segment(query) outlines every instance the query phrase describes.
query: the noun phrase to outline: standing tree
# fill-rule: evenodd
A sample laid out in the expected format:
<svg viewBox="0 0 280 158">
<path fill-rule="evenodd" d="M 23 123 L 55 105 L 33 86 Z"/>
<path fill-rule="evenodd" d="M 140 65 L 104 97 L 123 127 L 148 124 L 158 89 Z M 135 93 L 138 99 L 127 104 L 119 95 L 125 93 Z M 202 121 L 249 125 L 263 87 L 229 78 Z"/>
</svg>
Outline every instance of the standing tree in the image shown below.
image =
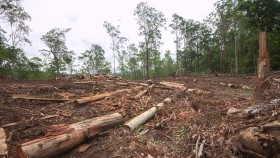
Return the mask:
<svg viewBox="0 0 280 158">
<path fill-rule="evenodd" d="M 60 74 L 61 65 L 64 63 L 65 56 L 67 56 L 66 53 L 69 53 L 68 49 L 65 44 L 66 38 L 65 34 L 71 30 L 70 28 L 66 29 L 53 28 L 53 29 L 48 32 L 44 35 L 43 35 L 41 39 L 46 45 L 49 49 L 50 50 L 42 50 L 48 55 L 52 54 L 53 56 L 53 60 L 56 72 L 56 76 L 57 78 Z"/>
<path fill-rule="evenodd" d="M 124 50 L 124 45 L 128 40 L 127 38 L 123 37 L 119 37 L 118 42 L 117 40 L 117 45 L 118 59 L 119 67 L 123 76 L 124 77 L 127 65 L 127 52 L 128 51 Z"/>
<path fill-rule="evenodd" d="M 171 24 L 169 25 L 172 29 L 172 32 L 171 33 L 175 34 L 175 41 L 174 41 L 176 45 L 176 75 L 180 74 L 179 73 L 179 64 L 178 57 L 179 53 L 178 53 L 180 48 L 182 36 L 180 29 L 180 25 L 183 20 L 183 18 L 175 13 L 175 14 L 172 15 L 173 19 Z"/>
<path fill-rule="evenodd" d="M 104 56 L 105 52 L 101 46 L 97 44 L 92 44 L 90 49 L 85 51 L 84 54 L 83 52 L 79 58 L 79 59 L 83 61 L 84 68 L 89 74 L 92 73 L 96 73 L 100 71 L 104 68 L 105 61 L 105 57 Z"/>
<path fill-rule="evenodd" d="M 112 42 L 112 46 L 111 48 L 113 52 L 113 74 L 115 74 L 115 62 L 116 54 L 115 56 L 116 45 L 119 38 L 120 31 L 119 30 L 119 25 L 116 27 L 114 26 L 110 23 L 106 21 L 105 21 L 103 25 L 107 30 L 107 32 L 111 38 Z"/>
<path fill-rule="evenodd" d="M 140 32 L 139 33 L 140 36 L 144 36 L 144 40 L 145 41 L 141 42 L 141 45 L 144 49 L 146 61 L 146 78 L 149 79 L 149 69 L 150 64 L 149 62 L 150 58 L 150 54 L 152 50 L 153 49 L 157 49 L 160 45 L 161 33 L 160 28 L 164 27 L 166 23 L 166 20 L 162 12 L 158 11 L 154 8 L 149 6 L 144 2 L 140 2 L 142 3 L 139 3 L 134 11 L 134 14 L 136 17 Z"/>
<path fill-rule="evenodd" d="M 31 18 L 29 14 L 25 12 L 23 8 L 19 6 L 14 6 L 13 9 L 11 9 L 6 12 L 5 13 L 5 17 L 10 26 L 10 36 L 9 41 L 10 39 L 13 48 L 16 48 L 22 44 L 27 43 L 31 44 L 30 43 L 32 42 L 25 37 L 28 36 L 31 30 L 28 25 L 25 24 L 26 21 L 30 21 L 31 19 Z"/>
</svg>

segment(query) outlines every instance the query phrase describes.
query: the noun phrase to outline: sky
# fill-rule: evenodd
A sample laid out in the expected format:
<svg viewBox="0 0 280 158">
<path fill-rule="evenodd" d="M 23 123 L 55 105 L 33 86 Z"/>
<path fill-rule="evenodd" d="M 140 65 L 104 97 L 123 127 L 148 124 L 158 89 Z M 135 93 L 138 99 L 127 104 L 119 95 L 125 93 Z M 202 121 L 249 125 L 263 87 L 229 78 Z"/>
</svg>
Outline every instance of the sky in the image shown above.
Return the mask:
<svg viewBox="0 0 280 158">
<path fill-rule="evenodd" d="M 144 0 L 137 0 L 59 0 L 23 0 L 22 5 L 27 13 L 31 16 L 32 20 L 26 23 L 30 26 L 32 31 L 29 35 L 29 39 L 33 42 L 31 46 L 27 45 L 23 46 L 24 51 L 29 58 L 37 56 L 42 57 L 41 53 L 38 51 L 47 48 L 40 39 L 45 34 L 53 28 L 60 28 L 62 29 L 71 28 L 71 31 L 66 34 L 66 45 L 69 50 L 73 50 L 78 56 L 85 51 L 89 49 L 91 44 L 98 44 L 102 46 L 106 53 L 105 56 L 108 61 L 112 62 L 112 51 L 110 50 L 111 40 L 104 27 L 103 26 L 104 21 L 107 21 L 116 26 L 120 25 L 121 36 L 128 38 L 130 43 L 134 43 L 137 45 L 144 38 L 138 35 L 139 32 L 137 22 L 133 13 L 137 5 Z M 214 11 L 214 4 L 217 0 L 146 0 L 147 4 L 152 7 L 153 7 L 164 14 L 167 21 L 167 26 L 172 22 L 172 14 L 176 13 L 186 19 L 193 19 L 201 22 L 210 12 Z M 173 43 L 175 36 L 171 33 L 171 29 L 167 27 L 168 31 L 163 31 L 161 51 L 170 50 L 173 54 L 175 51 L 175 44 Z"/>
</svg>

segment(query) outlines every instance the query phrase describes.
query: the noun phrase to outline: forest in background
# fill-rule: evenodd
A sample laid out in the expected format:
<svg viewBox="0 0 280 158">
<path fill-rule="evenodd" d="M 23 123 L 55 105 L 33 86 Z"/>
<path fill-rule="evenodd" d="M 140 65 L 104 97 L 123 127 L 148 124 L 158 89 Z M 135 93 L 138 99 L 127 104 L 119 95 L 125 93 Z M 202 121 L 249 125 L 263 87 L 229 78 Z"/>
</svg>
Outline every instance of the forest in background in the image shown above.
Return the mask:
<svg viewBox="0 0 280 158">
<path fill-rule="evenodd" d="M 72 28 L 53 28 L 41 37 L 42 42 L 46 45 L 43 49 L 38 51 L 45 57 L 42 58 L 38 57 L 28 58 L 22 48 L 23 44 L 32 44 L 28 37 L 31 29 L 26 22 L 31 20 L 30 15 L 22 8 L 20 0 L 2 0 L 0 3 L 0 18 L 2 23 L 10 24 L 9 31 L 0 26 L 0 78 L 23 79 L 51 79 L 63 75 L 93 74 L 94 73 L 110 73 L 117 74 L 127 79 L 142 79 L 159 77 L 177 73 L 178 74 L 187 74 L 191 72 L 200 73 L 255 73 L 257 68 L 259 47 L 258 42 L 259 32 L 264 31 L 267 33 L 267 48 L 270 61 L 271 70 L 280 70 L 280 2 L 277 0 L 220 0 L 215 3 L 215 10 L 207 16 L 203 22 L 201 22 L 186 18 L 174 13 L 172 23 L 166 24 L 165 14 L 143 2 L 139 3 L 134 10 L 134 15 L 139 28 L 138 33 L 142 40 L 140 43 L 130 43 L 128 38 L 122 36 L 118 26 L 114 26 L 109 22 L 105 21 L 103 26 L 111 38 L 110 45 L 113 62 L 113 66 L 104 58 L 105 50 L 97 43 L 93 43 L 90 48 L 82 53 L 70 50 L 65 46 L 66 35 Z M 174 45 L 176 45 L 176 52 L 172 52 L 168 49 L 161 53 L 160 48 L 162 44 L 161 38 L 162 34 L 166 27 L 172 28 L 172 34 L 174 34 Z M 77 59 L 74 58 L 77 53 L 81 53 Z M 80 66 L 74 64 L 79 60 Z M 172 54 L 176 54 L 174 59 Z"/>
</svg>

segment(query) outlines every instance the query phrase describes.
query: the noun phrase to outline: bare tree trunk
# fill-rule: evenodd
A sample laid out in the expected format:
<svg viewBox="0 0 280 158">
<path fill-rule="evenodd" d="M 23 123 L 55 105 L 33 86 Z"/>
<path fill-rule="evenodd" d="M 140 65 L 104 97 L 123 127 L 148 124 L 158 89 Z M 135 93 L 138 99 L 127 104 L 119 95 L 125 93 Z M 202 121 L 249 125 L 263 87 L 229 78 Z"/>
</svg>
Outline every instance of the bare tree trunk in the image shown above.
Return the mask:
<svg viewBox="0 0 280 158">
<path fill-rule="evenodd" d="M 149 79 L 149 55 L 148 44 L 146 44 L 146 79 Z"/>
<path fill-rule="evenodd" d="M 259 37 L 259 51 L 258 68 L 258 77 L 259 81 L 262 81 L 265 80 L 268 76 L 270 64 L 269 66 L 269 60 L 267 55 L 266 42 L 266 33 L 264 32 L 260 32 Z"/>
<path fill-rule="evenodd" d="M 235 34 L 235 73 L 238 74 L 239 72 L 238 58 L 238 51 L 237 48 L 238 50 L 237 44 L 237 40 L 238 42 L 237 37 Z"/>
<path fill-rule="evenodd" d="M 176 29 L 176 75 L 179 75 L 179 67 L 178 54 L 179 45 L 178 42 L 179 42 L 178 39 L 178 34 Z M 170 72 L 169 73 L 170 75 Z"/>
</svg>

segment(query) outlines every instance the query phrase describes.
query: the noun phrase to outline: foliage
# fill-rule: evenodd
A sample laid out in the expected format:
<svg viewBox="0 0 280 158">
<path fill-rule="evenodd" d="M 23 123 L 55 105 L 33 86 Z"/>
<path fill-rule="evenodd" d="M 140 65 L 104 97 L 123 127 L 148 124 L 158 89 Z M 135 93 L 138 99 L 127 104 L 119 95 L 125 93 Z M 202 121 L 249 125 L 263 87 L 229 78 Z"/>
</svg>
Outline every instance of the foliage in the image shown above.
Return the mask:
<svg viewBox="0 0 280 158">
<path fill-rule="evenodd" d="M 146 78 L 148 79 L 149 77 L 150 63 L 150 57 L 152 52 L 157 53 L 161 43 L 161 34 L 162 36 L 160 29 L 164 27 L 166 23 L 166 20 L 162 12 L 158 11 L 154 8 L 149 6 L 144 2 L 140 2 L 142 3 L 139 3 L 134 11 L 134 15 L 136 16 L 137 23 L 139 26 L 139 34 L 140 36 L 144 36 L 144 41 L 140 43 L 140 44 L 143 49 L 145 53 Z M 156 58 L 156 56 L 158 55 L 154 54 Z"/>
<path fill-rule="evenodd" d="M 69 62 L 70 57 L 73 53 L 72 51 L 68 51 L 68 49 L 65 44 L 66 38 L 65 34 L 71 30 L 70 28 L 66 29 L 54 28 L 52 29 L 44 35 L 43 35 L 41 39 L 45 44 L 48 48 L 48 50 L 40 50 L 46 54 L 44 55 L 50 56 L 48 55 L 53 55 L 52 64 L 54 64 L 56 73 L 56 77 L 58 77 L 60 74 L 60 70 L 63 69 L 64 64 L 68 61 Z"/>
<path fill-rule="evenodd" d="M 110 71 L 110 67 L 109 69 L 108 64 L 105 60 L 105 58 L 104 56 L 105 52 L 101 46 L 97 44 L 92 44 L 89 50 L 87 50 L 83 53 L 81 55 L 79 58 L 83 63 L 82 69 L 86 71 L 88 74 L 92 74 L 102 72 L 108 72 L 108 68 Z"/>
</svg>

